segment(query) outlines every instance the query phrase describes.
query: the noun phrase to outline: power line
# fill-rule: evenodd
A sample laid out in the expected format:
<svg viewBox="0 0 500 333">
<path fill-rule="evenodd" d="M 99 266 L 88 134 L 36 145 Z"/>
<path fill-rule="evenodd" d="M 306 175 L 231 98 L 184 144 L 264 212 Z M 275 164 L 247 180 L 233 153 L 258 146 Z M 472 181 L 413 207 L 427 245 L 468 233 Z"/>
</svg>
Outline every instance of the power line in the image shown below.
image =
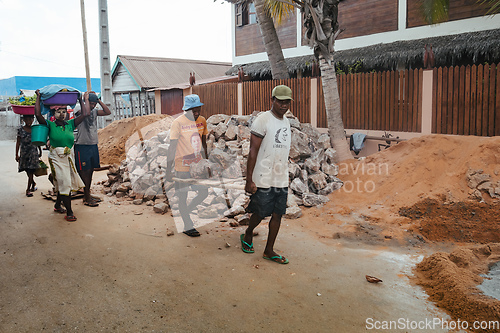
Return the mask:
<svg viewBox="0 0 500 333">
<path fill-rule="evenodd" d="M 81 68 L 81 66 L 77 66 L 69 64 L 62 64 L 59 62 L 52 61 L 50 60 L 42 59 L 25 55 L 9 51 L 2 51 L 0 47 L 0 52 L 3 52 L 26 58 L 44 62 L 51 63 L 59 65 L 68 66 L 76 68 Z"/>
</svg>

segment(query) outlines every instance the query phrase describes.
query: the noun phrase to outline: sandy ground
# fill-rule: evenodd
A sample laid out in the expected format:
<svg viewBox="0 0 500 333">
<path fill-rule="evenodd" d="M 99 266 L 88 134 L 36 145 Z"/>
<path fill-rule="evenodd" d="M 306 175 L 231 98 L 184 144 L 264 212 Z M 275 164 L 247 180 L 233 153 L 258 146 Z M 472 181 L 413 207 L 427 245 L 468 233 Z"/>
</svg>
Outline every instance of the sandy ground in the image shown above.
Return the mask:
<svg viewBox="0 0 500 333">
<path fill-rule="evenodd" d="M 77 222 L 69 223 L 52 211 L 53 202 L 41 198 L 40 192 L 52 188 L 45 176 L 37 178 L 38 190 L 32 198 L 25 197 L 26 176 L 17 172 L 13 141 L 0 141 L 1 166 L 0 187 L 0 332 L 68 331 L 87 332 L 362 332 L 378 323 L 401 320 L 415 323 L 449 317 L 430 302 L 421 288 L 409 282 L 413 267 L 430 251 L 418 247 L 378 244 L 372 245 L 356 240 L 322 236 L 307 226 L 315 216 L 315 207 L 300 219 L 284 221 L 275 248 L 288 257 L 291 264 L 281 265 L 261 259 L 267 233 L 266 226 L 258 227 L 259 235 L 254 238 L 256 254 L 244 254 L 239 247 L 239 236 L 245 227 L 227 228 L 215 223 L 202 227 L 202 237 L 194 239 L 181 234 L 167 236 L 166 229 L 176 230 L 170 214 L 156 215 L 150 207 L 122 203 L 118 205 L 115 199 L 103 196 L 104 202 L 97 208 L 83 206 L 81 200 L 72 200 Z M 406 327 L 383 332 L 423 332 L 427 331 Z M 366 281 L 365 274 L 381 278 L 383 283 L 371 284 Z M 106 178 L 105 170 L 95 175 L 95 182 Z M 431 332 L 447 332 L 436 328 Z"/>
</svg>

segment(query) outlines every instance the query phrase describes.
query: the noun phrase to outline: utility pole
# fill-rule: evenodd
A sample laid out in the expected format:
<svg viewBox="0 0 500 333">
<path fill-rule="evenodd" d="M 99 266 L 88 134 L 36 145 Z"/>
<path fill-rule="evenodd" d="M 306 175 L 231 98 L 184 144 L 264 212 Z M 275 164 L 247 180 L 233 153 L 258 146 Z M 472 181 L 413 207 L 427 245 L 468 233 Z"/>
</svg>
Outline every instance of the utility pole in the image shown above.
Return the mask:
<svg viewBox="0 0 500 333">
<path fill-rule="evenodd" d="M 100 124 L 101 128 L 112 122 L 115 112 L 113 100 L 112 87 L 110 57 L 109 36 L 108 21 L 107 0 L 99 0 L 98 11 L 99 9 L 99 26 L 100 48 L 100 59 L 101 57 L 100 66 L 101 90 L 101 99 L 108 107 L 111 111 L 111 116 L 99 117 L 100 118 L 105 118 L 105 124 Z"/>
<path fill-rule="evenodd" d="M 86 26 L 85 11 L 84 0 L 80 0 L 81 13 L 82 29 L 83 36 L 84 52 L 85 63 L 86 71 L 86 75 L 87 91 L 91 91 L 91 82 L 89 64 L 88 48 L 87 43 L 87 33 Z"/>
</svg>

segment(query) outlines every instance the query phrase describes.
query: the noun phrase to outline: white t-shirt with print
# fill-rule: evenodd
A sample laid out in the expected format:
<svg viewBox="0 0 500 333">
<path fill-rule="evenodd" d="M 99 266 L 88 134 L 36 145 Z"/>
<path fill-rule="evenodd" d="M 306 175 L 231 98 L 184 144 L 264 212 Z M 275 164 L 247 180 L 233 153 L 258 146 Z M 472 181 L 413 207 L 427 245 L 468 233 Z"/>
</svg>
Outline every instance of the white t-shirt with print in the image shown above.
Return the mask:
<svg viewBox="0 0 500 333">
<path fill-rule="evenodd" d="M 254 182 L 258 188 L 280 187 L 281 188 L 288 187 L 289 180 L 288 171 L 288 160 L 291 141 L 291 133 L 289 120 L 285 117 L 281 119 L 277 118 L 271 111 L 266 111 L 258 116 L 254 121 L 251 128 L 251 133 L 263 139 L 257 156 L 256 163 L 252 176 Z"/>
</svg>

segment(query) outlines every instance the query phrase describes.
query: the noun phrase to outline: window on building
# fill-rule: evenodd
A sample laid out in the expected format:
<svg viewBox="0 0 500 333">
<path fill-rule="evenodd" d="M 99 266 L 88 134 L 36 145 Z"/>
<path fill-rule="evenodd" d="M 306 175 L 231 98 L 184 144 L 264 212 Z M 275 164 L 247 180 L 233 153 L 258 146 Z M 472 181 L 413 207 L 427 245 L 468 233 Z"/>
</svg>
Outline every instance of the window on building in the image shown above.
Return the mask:
<svg viewBox="0 0 500 333">
<path fill-rule="evenodd" d="M 254 3 L 253 2 L 249 5 L 248 10 L 248 24 L 253 24 L 257 23 L 257 17 Z"/>
<path fill-rule="evenodd" d="M 246 24 L 246 23 L 244 19 L 246 15 L 246 10 L 242 7 L 245 7 L 241 4 L 237 4 L 236 7 L 236 26 L 242 26 Z"/>
<path fill-rule="evenodd" d="M 252 3 L 248 5 L 237 4 L 236 7 L 236 26 L 240 27 L 245 25 L 258 23 L 257 22 L 257 17 L 255 9 L 255 5 Z"/>
</svg>

